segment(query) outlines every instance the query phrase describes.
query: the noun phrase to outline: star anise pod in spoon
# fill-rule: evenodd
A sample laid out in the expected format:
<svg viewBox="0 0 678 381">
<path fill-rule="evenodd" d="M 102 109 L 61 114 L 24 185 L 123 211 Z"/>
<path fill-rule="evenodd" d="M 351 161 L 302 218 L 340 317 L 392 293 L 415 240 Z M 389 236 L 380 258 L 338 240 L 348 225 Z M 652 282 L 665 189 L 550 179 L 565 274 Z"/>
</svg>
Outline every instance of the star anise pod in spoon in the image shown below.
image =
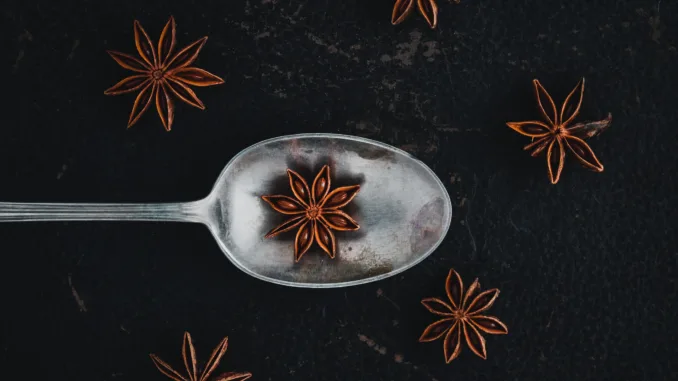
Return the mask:
<svg viewBox="0 0 678 381">
<path fill-rule="evenodd" d="M 198 369 L 196 354 L 192 341 L 191 336 L 188 332 L 184 332 L 182 351 L 182 356 L 187 375 L 183 375 L 176 371 L 169 365 L 152 353 L 150 356 L 153 362 L 161 373 L 175 381 L 207 381 L 209 377 L 218 366 L 227 349 L 228 337 L 224 338 L 213 351 L 212 354 L 202 370 Z M 227 372 L 213 379 L 216 381 L 244 381 L 252 377 L 252 374 L 247 372 Z"/>
<path fill-rule="evenodd" d="M 124 79 L 105 91 L 105 95 L 117 95 L 139 91 L 134 103 L 128 122 L 128 128 L 135 124 L 153 102 L 154 102 L 165 130 L 170 131 L 174 120 L 174 97 L 192 106 L 204 110 L 205 106 L 189 86 L 203 87 L 221 84 L 224 82 L 221 78 L 202 69 L 191 66 L 197 58 L 207 39 L 206 35 L 183 49 L 175 53 L 176 37 L 176 24 L 174 18 L 170 17 L 161 34 L 157 47 L 153 43 L 139 22 L 135 20 L 134 25 L 135 44 L 140 58 L 114 51 L 108 51 L 112 58 L 122 67 L 137 73 Z"/>
<path fill-rule="evenodd" d="M 415 10 L 415 2 L 417 8 L 432 29 L 436 29 L 438 18 L 438 8 L 435 0 L 396 0 L 392 14 L 392 24 L 395 25 L 399 24 L 405 20 Z M 457 3 L 461 0 L 453 0 Z"/>
<path fill-rule="evenodd" d="M 477 277 L 466 292 L 460 275 L 454 269 L 450 269 L 446 281 L 446 287 L 447 301 L 437 298 L 425 298 L 421 302 L 429 311 L 439 316 L 441 319 L 429 325 L 420 337 L 419 342 L 431 342 L 444 336 L 444 353 L 445 361 L 449 363 L 460 355 L 462 346 L 462 336 L 470 350 L 483 359 L 487 359 L 486 342 L 481 332 L 489 334 L 508 334 L 508 327 L 496 317 L 482 314 L 491 307 L 499 294 L 499 289 L 491 289 L 480 293 L 480 286 Z"/>
<path fill-rule="evenodd" d="M 331 179 L 329 166 L 325 165 L 318 173 L 310 188 L 305 180 L 297 173 L 291 169 L 287 169 L 290 185 L 294 198 L 283 195 L 262 196 L 262 199 L 278 212 L 290 216 L 290 218 L 269 232 L 265 238 L 270 238 L 287 231 L 298 228 L 294 244 L 295 261 L 299 261 L 312 245 L 314 241 L 328 254 L 330 258 L 334 258 L 336 253 L 336 239 L 333 231 L 354 231 L 360 228 L 357 222 L 346 213 L 340 210 L 351 202 L 360 190 L 360 186 L 356 185 L 340 187 L 330 191 Z"/>
<path fill-rule="evenodd" d="M 559 181 L 565 162 L 566 152 L 570 152 L 581 164 L 590 169 L 601 173 L 605 169 L 590 147 L 584 140 L 598 134 L 609 127 L 611 123 L 611 114 L 605 119 L 600 121 L 571 124 L 574 119 L 579 114 L 583 99 L 585 82 L 583 78 L 567 97 L 558 113 L 554 101 L 537 79 L 533 81 L 539 108 L 546 122 L 538 121 L 510 122 L 506 124 L 518 133 L 532 138 L 533 142 L 525 146 L 524 150 L 530 150 L 532 156 L 536 156 L 546 150 L 548 172 L 551 183 L 555 184 Z M 571 101 L 577 93 L 576 108 L 569 107 Z M 546 100 L 546 108 L 542 102 L 542 98 Z"/>
</svg>

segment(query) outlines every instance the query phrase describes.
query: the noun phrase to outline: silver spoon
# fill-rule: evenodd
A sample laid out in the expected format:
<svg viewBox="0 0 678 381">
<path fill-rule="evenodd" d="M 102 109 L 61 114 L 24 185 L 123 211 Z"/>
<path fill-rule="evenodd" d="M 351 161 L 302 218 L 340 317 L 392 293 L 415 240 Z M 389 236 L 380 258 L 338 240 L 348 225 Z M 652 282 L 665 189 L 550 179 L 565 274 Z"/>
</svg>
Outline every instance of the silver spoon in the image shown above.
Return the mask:
<svg viewBox="0 0 678 381">
<path fill-rule="evenodd" d="M 179 203 L 149 204 L 0 203 L 0 222 L 21 221 L 170 221 L 202 223 L 206 225 L 229 260 L 247 274 L 269 282 L 293 287 L 328 288 L 356 285 L 384 279 L 402 272 L 423 260 L 437 248 L 447 233 L 451 220 L 452 208 L 449 196 L 440 180 L 425 164 L 403 151 L 380 142 L 351 136 L 331 134 L 300 134 L 274 138 L 260 142 L 240 152 L 225 167 L 208 196 L 198 201 Z M 325 164 L 331 164 L 332 184 L 340 184 L 342 178 L 354 184 L 360 182 L 360 192 L 350 205 L 353 209 L 350 214 L 361 225 L 358 231 L 338 234 L 337 256 L 332 260 L 315 245 L 295 264 L 293 249 L 294 233 L 286 240 L 283 236 L 265 240 L 264 235 L 286 217 L 275 213 L 260 197 L 276 193 L 291 195 L 286 170 L 317 170 Z"/>
</svg>

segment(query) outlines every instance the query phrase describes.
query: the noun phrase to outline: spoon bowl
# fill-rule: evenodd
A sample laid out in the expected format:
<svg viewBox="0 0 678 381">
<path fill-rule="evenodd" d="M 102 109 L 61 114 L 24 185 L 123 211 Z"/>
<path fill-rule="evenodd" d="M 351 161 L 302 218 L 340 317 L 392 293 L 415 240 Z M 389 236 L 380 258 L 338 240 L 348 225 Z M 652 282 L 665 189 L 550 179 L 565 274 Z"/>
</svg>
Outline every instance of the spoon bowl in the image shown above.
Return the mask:
<svg viewBox="0 0 678 381">
<path fill-rule="evenodd" d="M 185 203 L 155 204 L 44 204 L 0 203 L 0 221 L 101 220 L 129 220 L 198 222 L 206 225 L 229 260 L 241 270 L 261 280 L 292 287 L 323 288 L 343 287 L 380 280 L 405 271 L 429 256 L 440 244 L 448 231 L 452 214 L 451 201 L 445 188 L 436 175 L 423 163 L 404 151 L 373 140 L 337 134 L 302 134 L 279 137 L 263 141 L 241 151 L 225 167 L 208 196 L 202 200 Z M 326 164 L 330 166 L 332 186 L 360 184 L 360 192 L 345 210 L 361 225 L 358 231 L 336 233 L 337 246 L 335 259 L 330 259 L 316 244 L 296 263 L 293 250 L 295 233 L 289 232 L 273 238 L 264 238 L 267 232 L 282 222 L 285 217 L 273 211 L 260 196 L 274 194 L 291 195 L 286 169 L 292 169 L 308 178 Z"/>
</svg>

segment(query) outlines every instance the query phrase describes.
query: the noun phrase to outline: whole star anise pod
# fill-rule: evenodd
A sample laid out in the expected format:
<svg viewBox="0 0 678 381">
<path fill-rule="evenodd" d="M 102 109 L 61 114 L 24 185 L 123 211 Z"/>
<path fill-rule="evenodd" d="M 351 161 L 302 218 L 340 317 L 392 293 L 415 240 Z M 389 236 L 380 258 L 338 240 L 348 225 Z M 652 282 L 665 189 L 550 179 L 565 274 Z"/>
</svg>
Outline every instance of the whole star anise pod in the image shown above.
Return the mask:
<svg viewBox="0 0 678 381">
<path fill-rule="evenodd" d="M 392 14 L 392 24 L 395 25 L 399 24 L 405 20 L 411 14 L 415 7 L 416 2 L 419 11 L 432 29 L 436 28 L 438 19 L 438 8 L 435 0 L 396 0 Z M 453 0 L 457 3 L 461 0 Z"/>
<path fill-rule="evenodd" d="M 489 309 L 499 295 L 499 289 L 492 289 L 479 293 L 480 287 L 477 277 L 465 293 L 461 276 L 454 269 L 450 269 L 446 281 L 446 291 L 449 303 L 437 298 L 425 298 L 420 302 L 430 311 L 442 318 L 428 326 L 420 337 L 419 342 L 429 342 L 444 336 L 444 354 L 447 364 L 458 357 L 461 352 L 461 340 L 463 336 L 469 348 L 478 356 L 484 359 L 487 357 L 485 340 L 480 331 L 490 334 L 508 334 L 508 327 L 496 317 L 480 314 Z"/>
<path fill-rule="evenodd" d="M 159 115 L 165 129 L 170 132 L 174 118 L 174 105 L 173 96 L 192 106 L 205 110 L 204 105 L 189 85 L 201 87 L 216 85 L 224 83 L 221 78 L 202 69 L 190 66 L 197 58 L 208 37 L 199 39 L 173 55 L 176 43 L 176 25 L 173 17 L 170 17 L 162 32 L 156 48 L 139 22 L 135 20 L 134 25 L 135 44 L 141 60 L 130 55 L 114 51 L 108 51 L 112 58 L 123 68 L 139 73 L 126 78 L 104 92 L 107 95 L 116 95 L 138 91 L 128 123 L 128 128 L 135 124 L 154 100 Z"/>
<path fill-rule="evenodd" d="M 605 119 L 600 121 L 580 123 L 569 125 L 579 113 L 583 99 L 585 81 L 583 78 L 567 97 L 559 113 L 552 98 L 537 79 L 533 80 L 539 108 L 547 123 L 539 121 L 507 122 L 508 126 L 519 133 L 532 138 L 533 142 L 525 146 L 524 150 L 532 150 L 531 155 L 536 156 L 546 150 L 548 172 L 551 183 L 556 184 L 559 180 L 565 163 L 566 149 L 573 154 L 578 161 L 586 167 L 600 173 L 605 169 L 590 147 L 583 139 L 591 137 L 608 128 L 611 123 L 611 114 Z M 568 104 L 577 91 L 579 92 L 576 108 L 572 109 Z M 542 102 L 543 96 L 547 101 L 546 110 Z"/>
<path fill-rule="evenodd" d="M 312 245 L 314 241 L 328 254 L 330 258 L 334 258 L 336 251 L 336 240 L 332 230 L 341 231 L 354 231 L 360 228 L 357 222 L 340 209 L 350 203 L 360 190 L 360 185 L 340 187 L 330 192 L 331 179 L 329 166 L 325 165 L 318 173 L 310 189 L 307 183 L 299 174 L 292 170 L 287 170 L 291 189 L 295 198 L 282 195 L 261 196 L 263 200 L 267 202 L 273 209 L 281 213 L 292 217 L 269 232 L 265 237 L 270 238 L 287 231 L 298 228 L 294 245 L 295 261 L 299 261 Z"/>
<path fill-rule="evenodd" d="M 182 375 L 176 371 L 170 366 L 155 355 L 151 353 L 150 357 L 160 372 L 175 381 L 206 381 L 218 366 L 227 349 L 228 338 L 226 336 L 214 350 L 203 370 L 200 372 L 197 365 L 196 353 L 189 333 L 185 331 L 183 340 L 182 353 L 183 360 L 187 372 L 187 376 Z M 216 377 L 214 381 L 244 381 L 252 377 L 251 373 L 245 372 L 241 373 L 237 372 L 228 372 Z"/>
</svg>

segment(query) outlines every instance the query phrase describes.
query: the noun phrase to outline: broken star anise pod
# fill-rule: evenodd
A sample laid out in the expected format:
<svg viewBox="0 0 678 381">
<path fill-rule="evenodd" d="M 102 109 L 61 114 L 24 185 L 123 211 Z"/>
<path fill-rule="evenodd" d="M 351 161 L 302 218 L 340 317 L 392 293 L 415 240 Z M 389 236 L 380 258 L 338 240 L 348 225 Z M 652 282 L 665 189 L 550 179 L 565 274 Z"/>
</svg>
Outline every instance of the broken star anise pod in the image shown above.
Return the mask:
<svg viewBox="0 0 678 381">
<path fill-rule="evenodd" d="M 196 353 L 189 333 L 185 331 L 183 341 L 182 354 L 184 365 L 186 369 L 187 375 L 185 376 L 176 371 L 170 366 L 155 355 L 151 353 L 150 357 L 160 372 L 175 381 L 207 381 L 209 377 L 218 366 L 227 349 L 228 338 L 226 336 L 214 350 L 208 361 L 203 369 L 199 371 L 197 364 Z M 213 380 L 216 381 L 244 381 L 252 377 L 252 374 L 247 372 L 228 372 L 220 375 Z"/>
<path fill-rule="evenodd" d="M 446 281 L 446 292 L 449 303 L 438 298 L 425 298 L 420 302 L 430 311 L 442 318 L 428 326 L 420 337 L 419 342 L 429 342 L 444 337 L 444 356 L 447 364 L 458 357 L 461 352 L 462 340 L 462 335 L 468 347 L 478 356 L 484 359 L 487 357 L 485 340 L 480 331 L 489 334 L 508 334 L 508 327 L 496 317 L 481 314 L 490 308 L 499 295 L 499 289 L 492 289 L 479 293 L 480 287 L 477 277 L 466 292 L 460 275 L 454 269 L 450 269 Z"/>
<path fill-rule="evenodd" d="M 399 24 L 405 20 L 415 9 L 415 4 L 421 14 L 426 20 L 429 25 L 432 29 L 436 28 L 438 19 L 438 8 L 435 0 L 396 0 L 392 14 L 392 24 L 395 25 Z M 453 0 L 457 3 L 461 0 Z"/>
<path fill-rule="evenodd" d="M 128 128 L 135 124 L 150 106 L 154 102 L 165 130 L 170 131 L 174 120 L 174 97 L 192 106 L 204 110 L 205 106 L 189 86 L 203 87 L 221 84 L 224 82 L 221 78 L 202 69 L 190 66 L 197 58 L 207 39 L 206 35 L 174 54 L 176 42 L 176 24 L 174 18 L 170 17 L 161 34 L 156 48 L 139 22 L 135 20 L 134 25 L 135 44 L 140 58 L 114 51 L 108 51 L 112 58 L 122 67 L 137 73 L 124 79 L 105 91 L 105 95 L 118 95 L 131 92 L 139 91 L 134 103 L 128 122 Z"/>
<path fill-rule="evenodd" d="M 548 172 L 551 183 L 555 184 L 559 181 L 565 162 L 566 150 L 573 154 L 576 159 L 587 168 L 600 172 L 605 169 L 587 143 L 583 140 L 598 134 L 610 126 L 611 122 L 611 113 L 606 119 L 599 121 L 570 124 L 579 113 L 583 99 L 585 82 L 583 78 L 567 97 L 559 112 L 556 108 L 555 102 L 536 78 L 533 82 L 540 111 L 545 119 L 545 122 L 538 121 L 508 122 L 508 126 L 519 133 L 532 138 L 533 142 L 525 146 L 524 150 L 532 150 L 531 155 L 536 156 L 546 150 Z M 578 91 L 578 98 L 575 108 L 569 107 L 570 102 Z M 546 109 L 542 101 L 543 97 L 546 101 Z"/>
<path fill-rule="evenodd" d="M 310 189 L 307 183 L 299 174 L 292 170 L 287 169 L 290 185 L 295 198 L 279 195 L 262 196 L 263 200 L 267 202 L 273 209 L 280 213 L 291 216 L 289 219 L 269 232 L 265 237 L 270 238 L 287 231 L 298 228 L 294 244 L 295 261 L 299 261 L 312 245 L 314 241 L 328 254 L 330 258 L 334 258 L 336 251 L 336 239 L 332 230 L 341 231 L 354 231 L 359 229 L 359 224 L 346 213 L 340 210 L 352 201 L 360 189 L 359 185 L 339 187 L 330 192 L 331 179 L 329 166 L 325 165 L 318 173 Z"/>
</svg>

